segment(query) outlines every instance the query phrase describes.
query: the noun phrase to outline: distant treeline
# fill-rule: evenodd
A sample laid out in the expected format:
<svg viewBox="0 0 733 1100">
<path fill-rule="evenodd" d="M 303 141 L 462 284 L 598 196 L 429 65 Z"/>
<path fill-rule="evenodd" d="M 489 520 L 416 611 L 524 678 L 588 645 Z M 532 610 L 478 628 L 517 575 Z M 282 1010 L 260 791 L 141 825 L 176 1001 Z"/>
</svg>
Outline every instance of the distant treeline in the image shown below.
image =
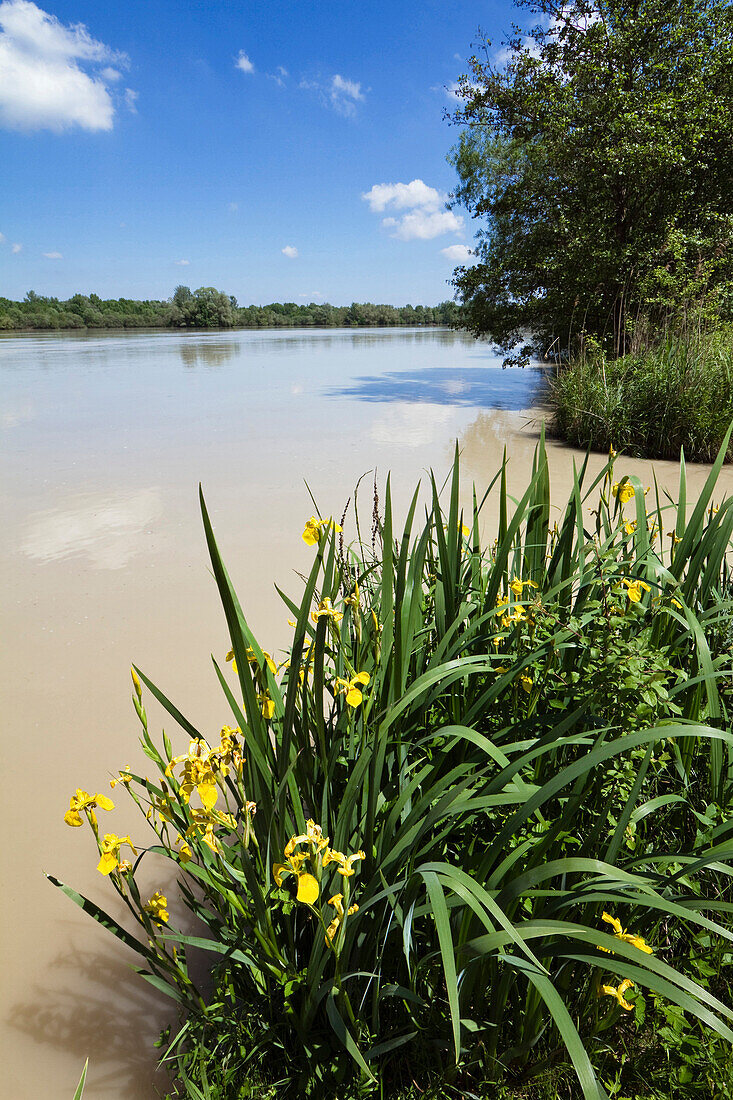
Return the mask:
<svg viewBox="0 0 733 1100">
<path fill-rule="evenodd" d="M 65 301 L 28 292 L 23 301 L 16 302 L 0 297 L 0 331 L 145 328 L 218 328 L 251 327 L 451 325 L 460 324 L 461 309 L 454 301 L 445 301 L 434 307 L 405 305 L 401 307 L 368 303 L 353 303 L 348 306 L 335 306 L 325 303 L 296 304 L 292 302 L 274 303 L 264 306 L 238 306 L 237 299 L 209 286 L 192 291 L 188 287 L 178 286 L 167 301 L 119 299 L 104 300 L 95 294 L 77 294 Z"/>
</svg>

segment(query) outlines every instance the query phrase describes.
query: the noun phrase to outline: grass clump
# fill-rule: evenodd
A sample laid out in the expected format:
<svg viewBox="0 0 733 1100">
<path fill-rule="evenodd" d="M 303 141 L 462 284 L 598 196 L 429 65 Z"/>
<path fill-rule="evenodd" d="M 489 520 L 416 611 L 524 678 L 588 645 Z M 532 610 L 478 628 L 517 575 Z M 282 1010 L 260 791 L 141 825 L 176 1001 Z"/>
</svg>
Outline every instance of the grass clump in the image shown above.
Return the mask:
<svg viewBox="0 0 733 1100">
<path fill-rule="evenodd" d="M 638 479 L 623 477 L 610 463 L 589 485 L 583 465 L 557 524 L 552 521 L 545 441 L 540 440 L 531 481 L 517 503 L 506 492 L 506 463 L 467 517 L 460 511 L 458 456 L 444 494 L 432 479 L 425 519 L 418 523 L 418 492 L 397 530 L 388 489 L 370 539 L 357 524 L 350 544 L 333 520 L 313 516 L 303 534 L 315 557 L 298 597 L 282 596 L 294 634 L 280 665 L 252 635 L 221 558 L 202 498 L 204 527 L 229 634 L 231 664 L 214 659 L 228 721 L 215 736 L 197 729 L 147 676 L 135 670 L 133 697 L 154 779 L 125 770 L 111 781 L 136 802 L 149 840 L 100 833 L 95 810 L 111 810 L 106 797 L 77 790 L 66 820 L 90 827 L 100 867 L 130 915 L 121 923 L 56 879 L 54 884 L 141 956 L 141 975 L 176 1001 L 182 1019 L 164 1038 L 164 1059 L 174 1068 L 173 1096 L 238 1100 L 247 1097 L 465 1097 L 537 1100 L 559 1094 L 593 1100 L 623 1094 L 644 1050 L 679 1070 L 679 1096 L 691 1096 L 685 1065 L 699 1082 L 707 1053 L 733 1042 L 730 1002 L 733 738 L 728 731 L 733 664 L 728 554 L 733 526 L 733 500 L 713 505 L 715 485 L 729 441 L 727 436 L 703 492 L 688 516 L 683 465 L 677 504 L 647 497 Z M 177 874 L 177 899 L 141 894 L 136 874 L 153 853 Z M 169 712 L 182 745 L 149 733 L 145 689 Z M 493 492 L 499 519 L 494 542 L 481 545 L 481 514 Z M 207 981 L 197 981 L 192 963 L 204 953 Z"/>
<path fill-rule="evenodd" d="M 607 452 L 613 446 L 633 456 L 676 459 L 682 447 L 688 460 L 712 463 L 733 417 L 733 329 L 729 328 L 712 333 L 673 338 L 655 348 L 610 360 L 598 347 L 560 369 L 549 385 L 554 412 L 552 432 L 574 446 Z M 733 451 L 729 444 L 725 461 L 733 459 Z"/>
</svg>

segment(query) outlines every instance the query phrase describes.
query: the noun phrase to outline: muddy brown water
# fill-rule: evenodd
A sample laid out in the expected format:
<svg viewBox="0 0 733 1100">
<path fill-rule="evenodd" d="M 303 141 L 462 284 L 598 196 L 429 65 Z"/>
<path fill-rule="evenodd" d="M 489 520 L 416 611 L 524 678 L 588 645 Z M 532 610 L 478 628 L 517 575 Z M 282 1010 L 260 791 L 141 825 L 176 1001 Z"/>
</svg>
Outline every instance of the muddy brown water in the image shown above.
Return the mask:
<svg viewBox="0 0 733 1100">
<path fill-rule="evenodd" d="M 2 1034 L 3 1094 L 19 1100 L 72 1097 L 85 1057 L 91 1060 L 86 1095 L 92 1100 L 155 1098 L 153 1039 L 176 1010 L 130 970 L 136 959 L 43 878 L 45 870 L 112 909 L 112 891 L 95 869 L 97 858 L 88 830 L 69 830 L 62 818 L 75 787 L 106 791 L 109 776 L 126 763 L 144 768 L 130 696 L 129 664 L 135 660 L 199 728 L 215 735 L 228 716 L 209 658 L 228 649 L 225 624 L 208 564 L 196 495 L 202 482 L 220 545 L 249 620 L 264 647 L 277 650 L 288 639 L 287 616 L 273 585 L 298 593 L 297 571 L 308 569 L 313 553 L 300 539 L 304 521 L 313 511 L 304 478 L 325 514 L 339 514 L 361 474 L 364 515 L 371 513 L 370 484 L 376 467 L 380 486 L 391 469 L 398 512 L 427 468 L 446 474 L 458 438 L 468 505 L 471 480 L 485 488 L 508 446 L 510 489 L 525 488 L 541 418 L 539 371 L 503 371 L 489 347 L 447 330 L 356 330 L 0 336 L 0 460 L 2 464 L 2 702 L 4 750 L 2 877 L 3 961 Z M 548 445 L 553 501 L 560 506 L 567 497 L 578 453 L 552 442 Z M 623 461 L 619 469 L 651 482 L 651 469 L 674 496 L 678 464 Z M 143 822 L 120 796 L 107 828 L 140 837 Z M 187 740 L 149 704 L 151 732 L 165 728 L 184 749 Z M 701 487 L 708 468 L 688 467 L 689 497 Z M 725 469 L 717 496 L 733 493 L 733 471 Z M 605 462 L 601 455 L 590 458 L 593 473 Z M 150 892 L 162 885 L 150 870 Z"/>
</svg>

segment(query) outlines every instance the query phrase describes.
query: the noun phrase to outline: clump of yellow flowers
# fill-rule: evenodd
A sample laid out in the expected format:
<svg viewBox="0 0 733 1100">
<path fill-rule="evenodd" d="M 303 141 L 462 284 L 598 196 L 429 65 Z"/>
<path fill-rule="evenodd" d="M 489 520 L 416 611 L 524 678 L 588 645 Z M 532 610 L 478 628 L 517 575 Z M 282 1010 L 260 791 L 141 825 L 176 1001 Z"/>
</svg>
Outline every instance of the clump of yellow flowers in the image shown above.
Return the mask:
<svg viewBox="0 0 733 1100">
<path fill-rule="evenodd" d="M 347 855 L 330 847 L 329 837 L 323 835 L 322 827 L 310 819 L 306 823 L 306 832 L 291 837 L 284 849 L 284 861 L 273 865 L 273 878 L 279 888 L 286 876 L 294 876 L 297 882 L 296 897 L 298 901 L 314 908 L 321 894 L 321 887 L 325 869 L 332 864 L 336 864 L 336 870 L 343 878 L 343 892 L 335 894 L 326 903 L 336 909 L 336 914 L 325 930 L 326 943 L 330 946 L 334 946 L 337 934 L 346 917 L 358 912 L 358 905 L 353 904 L 349 906 L 350 880 L 356 873 L 353 864 L 366 858 L 362 850 Z"/>
</svg>

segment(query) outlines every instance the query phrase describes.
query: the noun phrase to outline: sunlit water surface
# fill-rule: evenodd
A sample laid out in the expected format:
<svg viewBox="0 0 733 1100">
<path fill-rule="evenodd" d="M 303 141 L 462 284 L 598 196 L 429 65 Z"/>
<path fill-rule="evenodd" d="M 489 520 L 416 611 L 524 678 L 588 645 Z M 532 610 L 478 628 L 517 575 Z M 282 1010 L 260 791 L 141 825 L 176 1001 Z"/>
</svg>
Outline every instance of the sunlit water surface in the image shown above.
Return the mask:
<svg viewBox="0 0 733 1100">
<path fill-rule="evenodd" d="M 324 514 L 340 514 L 362 473 L 360 499 L 365 517 L 371 515 L 373 470 L 381 487 L 391 469 L 398 511 L 427 468 L 446 474 L 458 438 L 468 503 L 471 480 L 483 490 L 508 446 L 511 489 L 525 487 L 542 412 L 539 370 L 504 371 L 488 346 L 447 330 L 389 330 L 0 336 L 2 499 L 5 521 L 0 532 L 4 649 L 0 667 L 5 732 L 3 800 L 3 1091 L 17 1100 L 71 1097 L 85 1058 L 91 1059 L 87 1095 L 94 1100 L 154 1098 L 152 1041 L 175 1010 L 128 969 L 135 959 L 42 877 L 47 870 L 115 912 L 112 891 L 95 870 L 96 854 L 89 831 L 67 829 L 62 820 L 73 789 L 105 790 L 110 773 L 129 762 L 144 770 L 130 694 L 129 665 L 134 659 L 198 727 L 214 736 L 229 717 L 208 656 L 228 649 L 225 624 L 207 562 L 197 502 L 198 482 L 202 483 L 222 550 L 249 621 L 268 650 L 286 644 L 288 617 L 274 589 L 275 581 L 296 595 L 313 553 L 300 539 L 304 521 L 313 511 L 304 478 Z M 554 502 L 561 504 L 571 481 L 574 452 L 552 443 L 549 452 Z M 122 795 L 106 828 L 144 838 L 142 820 Z M 150 704 L 151 731 L 165 725 L 178 747 L 186 741 Z M 657 477 L 674 491 L 677 465 L 656 462 Z M 626 462 L 622 468 L 651 481 L 651 463 Z M 707 472 L 698 466 L 690 470 L 691 496 Z M 147 868 L 150 891 L 168 885 Z M 726 470 L 721 483 L 731 493 L 733 476 Z M 602 456 L 592 456 L 591 469 L 601 469 Z"/>
</svg>

